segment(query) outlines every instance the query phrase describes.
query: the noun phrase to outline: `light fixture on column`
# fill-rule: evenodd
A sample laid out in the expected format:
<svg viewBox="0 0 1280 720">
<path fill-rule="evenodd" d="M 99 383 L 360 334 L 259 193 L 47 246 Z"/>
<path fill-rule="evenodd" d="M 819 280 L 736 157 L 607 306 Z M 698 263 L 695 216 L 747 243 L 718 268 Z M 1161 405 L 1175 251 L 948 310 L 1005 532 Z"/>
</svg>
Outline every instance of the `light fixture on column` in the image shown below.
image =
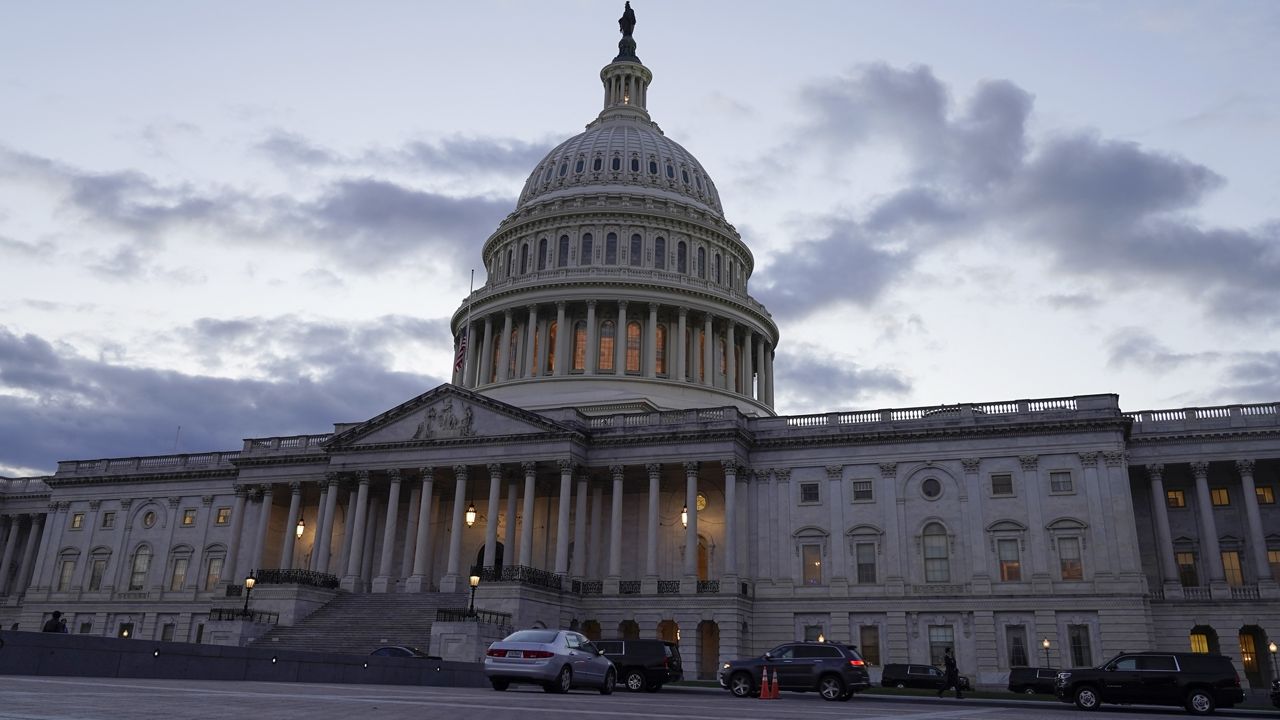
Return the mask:
<svg viewBox="0 0 1280 720">
<path fill-rule="evenodd" d="M 252 570 L 244 580 L 244 594 L 245 600 L 242 615 L 246 617 L 250 616 L 249 608 L 250 596 L 253 589 L 256 583 L 256 579 Z"/>
<path fill-rule="evenodd" d="M 296 537 L 300 539 L 303 535 L 305 530 L 305 524 L 304 520 L 300 517 L 298 521 L 295 529 L 295 533 Z"/>
<path fill-rule="evenodd" d="M 1044 650 L 1046 659 L 1045 663 L 1046 667 L 1050 667 L 1049 655 L 1050 641 L 1046 636 L 1042 641 L 1042 646 Z"/>
<path fill-rule="evenodd" d="M 468 611 L 469 616 L 475 616 L 475 607 L 474 602 L 476 589 L 480 581 L 480 577 L 477 575 L 472 575 L 469 577 L 470 591 L 470 601 Z"/>
<path fill-rule="evenodd" d="M 688 511 L 687 504 L 682 507 L 682 510 L 680 516 L 682 527 L 687 528 L 688 526 Z"/>
<path fill-rule="evenodd" d="M 470 502 L 465 512 L 465 524 L 469 527 L 474 526 L 477 518 L 477 512 L 473 503 Z"/>
</svg>

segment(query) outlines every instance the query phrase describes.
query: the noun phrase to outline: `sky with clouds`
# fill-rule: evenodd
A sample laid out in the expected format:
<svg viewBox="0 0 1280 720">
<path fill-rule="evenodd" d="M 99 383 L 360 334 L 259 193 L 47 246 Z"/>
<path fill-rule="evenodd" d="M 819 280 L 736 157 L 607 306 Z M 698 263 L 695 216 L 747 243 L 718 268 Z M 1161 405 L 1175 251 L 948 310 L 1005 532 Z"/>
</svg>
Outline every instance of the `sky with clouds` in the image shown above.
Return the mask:
<svg viewBox="0 0 1280 720">
<path fill-rule="evenodd" d="M 1267 0 L 1219 2 L 752 2 L 636 0 L 638 54 L 655 75 L 648 108 L 666 133 L 696 155 L 717 183 L 728 217 L 757 256 L 750 291 L 771 309 L 783 333 L 776 363 L 778 411 L 786 414 L 1114 392 L 1126 410 L 1280 401 L 1280 83 L 1280 5 Z M 447 320 L 464 296 L 483 241 L 512 207 L 524 180 L 546 151 L 583 128 L 600 109 L 599 69 L 615 55 L 620 1 L 563 0 L 450 3 L 239 2 L 163 4 L 128 1 L 5 4 L 0 16 L 0 476 L 52 472 L 57 460 L 236 449 L 244 437 L 320 432 L 377 414 L 446 380 L 452 363 Z"/>
</svg>

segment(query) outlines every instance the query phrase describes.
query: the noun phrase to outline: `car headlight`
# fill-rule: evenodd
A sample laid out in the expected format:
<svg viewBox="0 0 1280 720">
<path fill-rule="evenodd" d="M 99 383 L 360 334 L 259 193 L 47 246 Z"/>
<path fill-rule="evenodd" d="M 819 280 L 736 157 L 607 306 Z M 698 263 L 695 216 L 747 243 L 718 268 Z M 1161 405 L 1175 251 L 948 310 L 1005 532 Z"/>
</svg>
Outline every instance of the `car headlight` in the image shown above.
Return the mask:
<svg viewBox="0 0 1280 720">
<path fill-rule="evenodd" d="M 722 670 L 726 670 L 730 668 L 730 663 L 724 662 L 726 663 L 723 663 L 721 668 Z"/>
</svg>

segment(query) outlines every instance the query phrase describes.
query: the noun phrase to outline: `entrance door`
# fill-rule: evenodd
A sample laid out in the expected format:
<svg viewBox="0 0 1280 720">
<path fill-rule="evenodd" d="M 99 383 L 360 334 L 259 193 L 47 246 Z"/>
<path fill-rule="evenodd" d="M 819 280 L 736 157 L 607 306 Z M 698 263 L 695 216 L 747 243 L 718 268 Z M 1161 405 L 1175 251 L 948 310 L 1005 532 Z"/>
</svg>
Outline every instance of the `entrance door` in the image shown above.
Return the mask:
<svg viewBox="0 0 1280 720">
<path fill-rule="evenodd" d="M 698 678 L 702 680 L 716 680 L 719 656 L 719 627 L 714 621 L 703 621 L 699 626 L 699 639 L 698 653 L 699 657 L 698 672 Z"/>
</svg>

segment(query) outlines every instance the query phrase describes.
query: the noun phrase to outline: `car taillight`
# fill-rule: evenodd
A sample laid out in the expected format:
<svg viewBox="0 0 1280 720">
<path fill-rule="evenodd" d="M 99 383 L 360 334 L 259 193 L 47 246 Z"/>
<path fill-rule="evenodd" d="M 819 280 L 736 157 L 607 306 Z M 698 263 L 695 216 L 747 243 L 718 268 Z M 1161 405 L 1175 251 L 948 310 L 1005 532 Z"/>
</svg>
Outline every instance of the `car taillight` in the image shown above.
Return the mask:
<svg viewBox="0 0 1280 720">
<path fill-rule="evenodd" d="M 866 663 L 861 659 L 851 659 L 849 662 L 850 665 L 856 667 L 863 667 Z"/>
<path fill-rule="evenodd" d="M 1235 680 L 1234 684 L 1237 688 L 1241 687 L 1241 684 L 1238 672 L 1235 675 Z"/>
<path fill-rule="evenodd" d="M 487 656 L 492 657 L 506 657 L 506 650 L 498 649 L 489 649 L 486 653 Z"/>
<path fill-rule="evenodd" d="M 531 658 L 534 659 L 544 659 L 553 657 L 553 653 L 549 651 L 531 650 L 525 650 L 523 653 L 523 657 L 527 659 Z"/>
</svg>

